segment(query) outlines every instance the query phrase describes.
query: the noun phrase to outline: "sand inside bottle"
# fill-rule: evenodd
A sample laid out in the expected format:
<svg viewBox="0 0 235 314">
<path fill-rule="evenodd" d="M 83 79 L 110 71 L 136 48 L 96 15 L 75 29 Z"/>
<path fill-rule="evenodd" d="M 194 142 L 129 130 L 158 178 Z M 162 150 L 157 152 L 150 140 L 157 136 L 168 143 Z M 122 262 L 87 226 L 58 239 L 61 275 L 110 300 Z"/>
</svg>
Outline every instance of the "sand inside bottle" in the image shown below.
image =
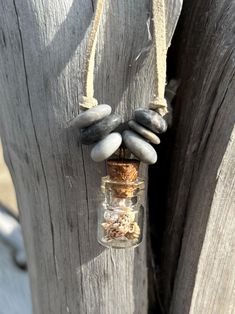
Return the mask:
<svg viewBox="0 0 235 314">
<path fill-rule="evenodd" d="M 103 232 L 103 234 L 99 240 L 104 246 L 116 248 L 125 248 L 137 246 L 141 242 L 142 236 L 140 221 L 141 216 L 137 205 L 139 192 L 144 189 L 144 184 L 143 180 L 138 179 L 139 162 L 135 160 L 120 161 L 118 160 L 108 160 L 108 176 L 103 178 L 102 179 L 102 189 L 106 199 L 105 206 L 101 221 L 101 225 Z"/>
</svg>

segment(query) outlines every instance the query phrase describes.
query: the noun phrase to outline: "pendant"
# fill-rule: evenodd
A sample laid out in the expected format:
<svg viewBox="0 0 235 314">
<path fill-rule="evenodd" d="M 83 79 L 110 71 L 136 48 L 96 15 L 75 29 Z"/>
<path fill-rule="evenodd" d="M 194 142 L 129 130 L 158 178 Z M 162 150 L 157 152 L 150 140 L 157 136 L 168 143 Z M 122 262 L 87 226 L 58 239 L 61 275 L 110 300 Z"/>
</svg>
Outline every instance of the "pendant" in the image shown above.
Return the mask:
<svg viewBox="0 0 235 314">
<path fill-rule="evenodd" d="M 106 247 L 113 248 L 129 248 L 138 246 L 141 242 L 143 237 L 144 215 L 144 208 L 143 204 L 144 198 L 144 189 L 145 187 L 144 180 L 138 177 L 139 167 L 140 161 L 131 159 L 125 160 L 112 159 L 107 161 L 108 176 L 102 178 L 101 190 L 103 195 L 103 202 L 98 210 L 98 228 L 97 237 L 99 243 Z"/>
</svg>

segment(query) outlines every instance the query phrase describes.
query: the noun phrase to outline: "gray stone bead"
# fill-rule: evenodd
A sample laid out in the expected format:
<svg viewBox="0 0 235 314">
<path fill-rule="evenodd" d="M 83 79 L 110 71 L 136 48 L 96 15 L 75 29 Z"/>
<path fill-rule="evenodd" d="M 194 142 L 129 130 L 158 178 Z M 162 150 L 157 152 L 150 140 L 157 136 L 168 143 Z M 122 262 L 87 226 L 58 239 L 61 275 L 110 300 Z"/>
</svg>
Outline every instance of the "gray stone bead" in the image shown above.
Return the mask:
<svg viewBox="0 0 235 314">
<path fill-rule="evenodd" d="M 108 135 L 103 139 L 97 143 L 96 144 L 91 151 L 91 157 L 94 161 L 99 162 L 103 161 L 110 157 L 120 146 L 122 142 L 122 137 L 120 134 L 120 133 L 115 132 Z"/>
<path fill-rule="evenodd" d="M 127 148 L 140 160 L 145 163 L 150 164 L 154 164 L 157 160 L 157 156 L 156 152 L 152 146 L 148 143 L 141 137 L 132 131 L 127 130 L 123 132 L 123 140 Z"/>
<path fill-rule="evenodd" d="M 80 137 L 82 144 L 88 145 L 93 144 L 102 139 L 119 126 L 121 122 L 121 118 L 120 116 L 115 114 L 111 114 L 100 121 L 86 128 L 82 129 L 81 130 Z"/>
<path fill-rule="evenodd" d="M 156 134 L 142 126 L 133 120 L 130 120 L 128 123 L 129 127 L 136 132 L 145 138 L 149 141 L 154 144 L 160 144 L 160 140 L 158 136 Z"/>
<path fill-rule="evenodd" d="M 167 129 L 167 124 L 165 120 L 161 117 L 161 115 L 156 112 L 152 110 L 148 109 L 138 108 L 140 109 L 136 109 L 134 113 L 134 118 L 137 122 L 146 127 L 154 132 L 158 133 L 162 133 L 166 131 Z"/>
<path fill-rule="evenodd" d="M 77 117 L 72 120 L 70 125 L 73 127 L 82 128 L 88 127 L 89 126 L 99 121 L 110 114 L 112 110 L 112 108 L 108 105 L 104 104 L 100 104 L 102 105 L 99 105 L 79 114 Z"/>
</svg>

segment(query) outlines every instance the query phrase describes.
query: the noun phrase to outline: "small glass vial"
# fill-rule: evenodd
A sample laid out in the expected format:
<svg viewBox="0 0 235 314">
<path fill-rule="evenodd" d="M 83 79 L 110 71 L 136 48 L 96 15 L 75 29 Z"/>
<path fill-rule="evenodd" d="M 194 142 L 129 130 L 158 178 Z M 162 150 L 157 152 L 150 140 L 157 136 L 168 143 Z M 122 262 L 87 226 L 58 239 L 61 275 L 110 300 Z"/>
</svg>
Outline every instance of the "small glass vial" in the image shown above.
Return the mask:
<svg viewBox="0 0 235 314">
<path fill-rule="evenodd" d="M 138 246 L 141 242 L 143 237 L 144 215 L 143 199 L 144 185 L 144 180 L 138 177 L 138 173 L 139 161 L 133 160 L 122 161 L 114 160 L 108 160 L 108 176 L 102 178 L 101 189 L 104 197 L 104 201 L 99 209 L 98 218 L 98 242 L 106 247 L 119 248 L 129 248 Z"/>
</svg>

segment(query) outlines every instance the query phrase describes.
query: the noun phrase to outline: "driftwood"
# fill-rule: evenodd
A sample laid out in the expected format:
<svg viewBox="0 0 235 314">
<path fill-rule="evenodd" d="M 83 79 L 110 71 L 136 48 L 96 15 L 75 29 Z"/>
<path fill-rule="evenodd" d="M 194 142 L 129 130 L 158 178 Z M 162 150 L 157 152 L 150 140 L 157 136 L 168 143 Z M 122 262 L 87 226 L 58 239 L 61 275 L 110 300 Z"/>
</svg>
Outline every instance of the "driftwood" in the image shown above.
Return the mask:
<svg viewBox="0 0 235 314">
<path fill-rule="evenodd" d="M 166 213 L 161 255 L 159 266 L 160 290 L 166 313 L 182 314 L 191 313 L 196 314 L 235 313 L 235 225 L 234 221 L 235 209 L 235 184 L 234 180 L 235 176 L 234 168 L 235 162 L 234 124 L 235 120 L 234 101 L 235 92 L 235 35 L 235 1 L 226 0 L 213 2 L 200 0 L 191 1 L 185 0 L 180 25 L 174 43 L 174 59 L 178 53 L 177 74 L 182 80 L 175 107 L 174 125 L 169 143 L 173 147 L 169 150 L 170 160 L 170 173 L 167 208 L 164 209 Z"/>
<path fill-rule="evenodd" d="M 89 156 L 89 148 L 83 147 L 78 143 L 78 132 L 67 129 L 68 121 L 78 114 L 78 97 L 82 92 L 82 85 L 85 49 L 87 36 L 92 17 L 94 4 L 88 0 L 51 1 L 25 0 L 0 0 L 0 74 L 1 132 L 5 158 L 9 167 L 15 184 L 29 265 L 34 313 L 127 313 L 138 313 L 143 314 L 147 312 L 147 275 L 145 242 L 136 250 L 121 251 L 104 249 L 96 242 L 96 211 L 100 199 L 98 193 L 101 176 L 105 174 L 105 165 L 93 163 Z M 100 103 L 107 103 L 126 120 L 131 117 L 132 110 L 136 107 L 147 105 L 153 93 L 153 58 L 151 53 L 147 55 L 151 42 L 149 36 L 148 24 L 150 8 L 149 1 L 135 0 L 107 1 L 99 36 L 96 65 L 95 94 Z M 181 1 L 167 0 L 168 45 L 181 9 Z M 146 177 L 146 167 L 141 173 Z"/>
</svg>

